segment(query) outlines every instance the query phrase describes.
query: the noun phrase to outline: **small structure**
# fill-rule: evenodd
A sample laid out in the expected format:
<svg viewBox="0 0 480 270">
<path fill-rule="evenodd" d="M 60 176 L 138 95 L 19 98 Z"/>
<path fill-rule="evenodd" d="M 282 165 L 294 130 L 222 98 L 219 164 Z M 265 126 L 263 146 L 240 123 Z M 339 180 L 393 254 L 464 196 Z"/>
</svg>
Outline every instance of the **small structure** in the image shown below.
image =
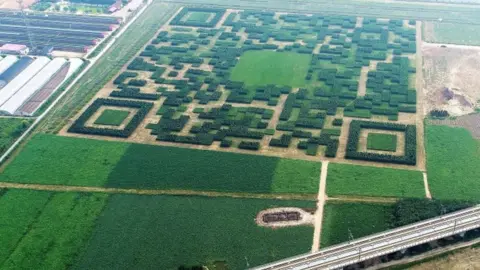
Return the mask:
<svg viewBox="0 0 480 270">
<path fill-rule="evenodd" d="M 16 44 L 11 44 L 7 43 L 0 47 L 0 53 L 5 54 L 9 54 L 24 55 L 28 54 L 29 50 L 29 49 L 26 45 Z"/>
</svg>

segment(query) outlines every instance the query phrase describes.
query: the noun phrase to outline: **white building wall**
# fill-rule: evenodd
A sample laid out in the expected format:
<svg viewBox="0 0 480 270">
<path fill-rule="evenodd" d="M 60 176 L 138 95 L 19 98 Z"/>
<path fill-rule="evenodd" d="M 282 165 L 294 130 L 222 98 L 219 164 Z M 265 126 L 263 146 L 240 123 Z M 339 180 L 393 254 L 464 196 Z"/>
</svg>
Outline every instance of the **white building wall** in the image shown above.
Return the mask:
<svg viewBox="0 0 480 270">
<path fill-rule="evenodd" d="M 24 85 L 34 76 L 46 65 L 50 62 L 50 59 L 46 57 L 39 57 L 33 62 L 4 87 L 0 91 L 0 107 L 6 102 Z"/>
<path fill-rule="evenodd" d="M 18 61 L 18 57 L 12 55 L 8 55 L 10 56 L 7 56 L 3 59 L 0 62 L 0 74 L 1 74 L 16 62 Z"/>
<path fill-rule="evenodd" d="M 24 85 L 15 93 L 2 105 L 0 107 L 0 111 L 4 111 L 13 114 L 36 92 L 44 86 L 67 62 L 64 58 L 56 58 L 51 61 L 34 76 Z"/>
</svg>

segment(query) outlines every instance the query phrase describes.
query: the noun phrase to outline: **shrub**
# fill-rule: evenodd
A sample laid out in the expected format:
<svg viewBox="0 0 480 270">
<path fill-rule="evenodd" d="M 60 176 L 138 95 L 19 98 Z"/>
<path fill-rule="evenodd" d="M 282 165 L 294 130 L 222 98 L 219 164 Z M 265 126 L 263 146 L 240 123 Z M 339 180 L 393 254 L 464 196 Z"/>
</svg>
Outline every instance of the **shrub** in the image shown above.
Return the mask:
<svg viewBox="0 0 480 270">
<path fill-rule="evenodd" d="M 238 147 L 238 148 L 248 150 L 259 150 L 260 148 L 260 144 L 259 142 L 241 141 Z"/>
</svg>

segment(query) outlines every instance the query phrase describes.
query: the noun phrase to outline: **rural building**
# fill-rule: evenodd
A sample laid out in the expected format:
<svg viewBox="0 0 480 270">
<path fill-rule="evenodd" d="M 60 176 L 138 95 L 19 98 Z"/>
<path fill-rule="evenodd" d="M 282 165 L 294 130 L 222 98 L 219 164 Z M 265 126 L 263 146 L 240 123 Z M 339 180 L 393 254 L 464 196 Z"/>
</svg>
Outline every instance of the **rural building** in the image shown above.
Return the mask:
<svg viewBox="0 0 480 270">
<path fill-rule="evenodd" d="M 46 57 L 39 57 L 29 65 L 19 74 L 12 79 L 5 87 L 1 89 L 0 94 L 0 106 L 2 106 L 19 90 L 45 66 L 50 62 L 50 59 Z"/>
<path fill-rule="evenodd" d="M 10 55 L 8 56 L 7 56 L 0 61 L 0 75 L 6 70 L 11 67 L 14 63 L 18 61 L 18 58 L 15 56 Z"/>
<path fill-rule="evenodd" d="M 13 114 L 35 93 L 45 85 L 47 84 L 49 80 L 67 64 L 67 61 L 63 58 L 56 58 L 51 61 L 34 76 L 16 92 L 2 105 L 0 106 L 0 110 L 9 114 Z"/>
<path fill-rule="evenodd" d="M 6 85 L 25 69 L 33 62 L 33 58 L 29 57 L 23 57 L 18 61 L 17 61 L 9 67 L 1 74 L 0 75 L 0 89 L 4 87 Z"/>
<path fill-rule="evenodd" d="M 9 54 L 24 55 L 28 54 L 29 50 L 29 49 L 26 45 L 18 44 L 8 44 L 8 43 L 1 46 L 0 47 L 0 53 L 5 54 Z"/>
</svg>

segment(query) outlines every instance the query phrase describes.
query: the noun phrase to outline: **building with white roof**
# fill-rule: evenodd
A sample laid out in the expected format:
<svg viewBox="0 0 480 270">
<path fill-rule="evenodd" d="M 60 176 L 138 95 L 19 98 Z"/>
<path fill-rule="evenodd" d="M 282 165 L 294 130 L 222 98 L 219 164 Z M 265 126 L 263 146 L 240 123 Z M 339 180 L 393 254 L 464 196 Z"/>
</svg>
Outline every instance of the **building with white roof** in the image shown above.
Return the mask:
<svg viewBox="0 0 480 270">
<path fill-rule="evenodd" d="M 39 57 L 34 61 L 19 74 L 4 87 L 0 91 L 0 107 L 6 102 L 22 87 L 32 78 L 44 67 L 50 62 L 50 59 L 46 57 Z"/>
<path fill-rule="evenodd" d="M 46 85 L 55 74 L 67 64 L 66 59 L 62 58 L 55 58 L 46 65 L 34 76 L 16 92 L 2 105 L 0 107 L 0 111 L 7 112 L 5 113 L 13 114 L 33 95 L 45 85 Z"/>
<path fill-rule="evenodd" d="M 18 61 L 18 57 L 12 55 L 8 55 L 10 56 L 7 56 L 0 61 L 0 74 L 1 74 L 16 62 Z"/>
</svg>

